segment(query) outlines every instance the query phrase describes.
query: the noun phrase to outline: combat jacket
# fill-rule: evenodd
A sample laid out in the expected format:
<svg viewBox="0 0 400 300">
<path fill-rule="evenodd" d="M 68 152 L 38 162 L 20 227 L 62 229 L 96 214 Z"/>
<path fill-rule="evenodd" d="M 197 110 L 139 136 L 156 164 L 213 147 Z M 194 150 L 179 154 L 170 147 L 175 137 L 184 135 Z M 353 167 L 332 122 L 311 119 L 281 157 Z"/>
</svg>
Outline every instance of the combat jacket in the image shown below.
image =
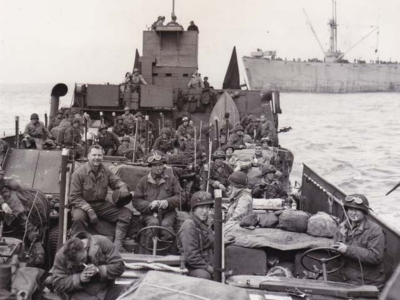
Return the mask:
<svg viewBox="0 0 400 300">
<path fill-rule="evenodd" d="M 244 116 L 246 117 L 242 118 L 241 122 L 241 126 L 244 128 L 246 128 L 249 124 L 257 122 L 256 121 L 256 117 L 254 116 Z"/>
<path fill-rule="evenodd" d="M 59 126 L 59 125 L 63 119 L 61 117 L 61 119 L 56 116 L 57 117 L 55 117 L 51 119 L 49 125 L 48 124 L 48 129 L 50 132 L 52 128 Z"/>
<path fill-rule="evenodd" d="M 76 299 L 101 300 L 105 299 L 108 287 L 110 287 L 114 284 L 114 280 L 121 275 L 125 271 L 124 263 L 120 254 L 117 249 L 107 237 L 99 235 L 91 235 L 85 232 L 81 232 L 76 236 L 81 239 L 88 238 L 87 263 L 93 264 L 99 269 L 99 273 L 92 277 L 90 281 L 86 283 L 80 282 L 80 273 L 86 268 L 82 265 L 77 266 L 67 259 L 64 254 L 64 246 L 57 252 L 52 270 L 53 274 L 53 284 L 54 288 L 57 293 L 65 293 Z"/>
<path fill-rule="evenodd" d="M 26 125 L 23 135 L 24 135 L 24 138 L 30 137 L 35 138 L 44 139 L 48 137 L 52 137 L 50 133 L 41 121 L 39 121 L 35 124 L 34 124 L 31 122 Z"/>
<path fill-rule="evenodd" d="M 127 114 L 129 115 L 123 114 L 122 117 L 123 118 L 123 122 L 128 128 L 128 129 L 132 130 L 135 126 L 135 118 L 133 114 Z"/>
<path fill-rule="evenodd" d="M 184 153 L 188 155 L 193 157 L 193 156 L 195 152 L 195 144 L 193 139 L 190 140 L 186 139 L 181 143 L 180 150 Z M 198 141 L 196 147 L 196 158 L 202 157 L 201 156 L 203 149 L 200 141 Z"/>
<path fill-rule="evenodd" d="M 227 216 L 227 221 L 239 221 L 246 216 L 252 213 L 253 211 L 253 202 L 250 190 L 246 188 L 240 191 L 236 194 L 230 199 L 231 202 L 228 209 Z"/>
<path fill-rule="evenodd" d="M 204 84 L 201 78 L 199 77 L 192 77 L 192 78 L 188 84 L 188 88 L 199 89 L 200 89 L 204 88 Z"/>
<path fill-rule="evenodd" d="M 115 134 L 119 137 L 123 137 L 128 134 L 129 134 L 128 127 L 126 124 L 122 123 L 123 124 L 116 123 L 113 127 L 112 132 Z"/>
<path fill-rule="evenodd" d="M 257 140 L 261 140 L 263 138 L 267 137 L 271 140 L 274 140 L 275 136 L 275 127 L 273 123 L 271 121 L 267 120 L 263 123 L 260 123 L 257 130 L 257 134 L 256 138 Z"/>
<path fill-rule="evenodd" d="M 362 285 L 362 280 L 361 276 L 363 273 L 364 284 L 377 286 L 379 290 L 383 289 L 385 279 L 383 257 L 384 257 L 385 243 L 385 235 L 380 226 L 370 220 L 366 215 L 362 222 L 357 227 L 352 230 L 347 221 L 345 221 L 339 225 L 335 233 L 334 238 L 334 242 L 341 242 L 347 245 L 347 249 L 344 255 L 346 257 L 344 268 L 340 271 L 340 275 L 342 275 L 347 283 Z M 360 268 L 360 262 L 362 266 L 362 272 Z"/>
<path fill-rule="evenodd" d="M 232 133 L 229 138 L 229 143 L 227 143 L 235 148 L 233 149 L 242 149 L 246 148 L 246 146 L 244 142 L 244 138 L 243 135 L 241 136 L 236 133 Z"/>
<path fill-rule="evenodd" d="M 252 137 L 254 137 L 254 133 L 255 129 L 257 132 L 257 124 L 254 122 L 252 122 L 248 124 L 245 128 L 244 133 L 250 135 Z"/>
<path fill-rule="evenodd" d="M 234 172 L 234 171 L 230 165 L 229 165 L 225 162 L 219 167 L 218 168 L 214 162 L 213 161 L 210 165 L 210 176 L 209 183 L 212 187 L 217 180 L 219 183 L 224 185 L 225 187 L 229 185 L 228 177 Z"/>
<path fill-rule="evenodd" d="M 214 256 L 214 236 L 211 230 L 195 216 L 191 213 L 191 217 L 185 220 L 180 229 L 178 235 L 179 237 L 178 242 L 178 246 L 181 252 L 184 256 L 186 265 L 188 269 L 202 269 L 206 270 L 208 266 L 213 268 Z"/>
<path fill-rule="evenodd" d="M 168 200 L 168 205 L 167 209 L 163 210 L 162 213 L 164 215 L 168 212 L 173 211 L 180 205 L 181 189 L 179 183 L 177 179 L 174 175 L 169 175 L 164 172 L 157 185 L 155 178 L 152 177 L 151 172 L 146 176 L 142 177 L 137 185 L 132 202 L 133 206 L 142 214 L 147 215 L 152 215 L 153 213 L 150 209 L 150 203 L 155 200 Z"/>
<path fill-rule="evenodd" d="M 114 148 L 115 150 L 119 148 L 120 143 L 116 135 L 111 132 L 107 131 L 106 132 L 104 136 L 102 133 L 100 133 L 98 134 L 99 144 L 104 150 L 112 148 Z"/>
<path fill-rule="evenodd" d="M 161 135 L 160 137 L 157 138 L 153 146 L 153 150 L 158 150 L 164 152 L 162 153 L 173 152 L 174 150 L 174 145 L 173 140 L 167 139 L 169 140 L 164 140 Z"/>
<path fill-rule="evenodd" d="M 71 187 L 69 199 L 71 204 L 76 208 L 79 208 L 86 211 L 92 208 L 91 207 L 90 202 L 100 202 L 105 201 L 109 186 L 112 190 L 118 189 L 123 187 L 127 188 L 127 186 L 119 177 L 114 174 L 106 167 L 101 163 L 97 174 L 96 175 L 88 161 L 80 167 L 73 173 L 71 181 Z"/>
<path fill-rule="evenodd" d="M 81 133 L 79 129 L 72 126 L 71 126 L 65 131 L 64 136 L 64 144 L 67 146 L 73 146 L 77 144 L 80 144 L 81 140 Z"/>
<path fill-rule="evenodd" d="M 193 126 L 189 125 L 185 127 L 183 124 L 179 126 L 176 133 L 177 133 L 179 139 L 186 139 L 186 136 L 188 129 L 192 129 L 194 132 L 194 130 Z"/>
<path fill-rule="evenodd" d="M 267 182 L 263 177 L 258 185 L 253 189 L 253 197 L 256 198 L 271 199 L 276 198 L 280 198 L 285 199 L 289 196 L 288 195 L 285 190 L 284 190 L 281 182 L 277 180 L 273 179 L 274 180 Z M 265 188 L 261 188 L 259 184 L 266 184 Z"/>
</svg>

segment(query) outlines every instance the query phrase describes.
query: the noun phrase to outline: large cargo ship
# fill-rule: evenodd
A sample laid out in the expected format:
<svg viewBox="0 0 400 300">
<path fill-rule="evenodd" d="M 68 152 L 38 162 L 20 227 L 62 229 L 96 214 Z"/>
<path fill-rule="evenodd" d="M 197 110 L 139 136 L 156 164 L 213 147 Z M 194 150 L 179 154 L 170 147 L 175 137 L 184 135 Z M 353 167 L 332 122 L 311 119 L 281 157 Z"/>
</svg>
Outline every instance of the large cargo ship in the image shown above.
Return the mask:
<svg viewBox="0 0 400 300">
<path fill-rule="evenodd" d="M 363 61 L 357 61 L 350 63 L 343 58 L 345 54 L 337 50 L 337 37 L 336 4 L 333 0 L 333 15 L 328 24 L 330 28 L 330 43 L 329 50 L 324 52 L 324 60 L 320 61 L 313 59 L 307 61 L 295 60 L 291 61 L 277 58 L 276 51 L 263 51 L 259 49 L 257 52 L 252 52 L 250 57 L 246 56 L 242 58 L 248 79 L 250 89 L 254 89 L 258 90 L 264 87 L 285 92 L 335 93 L 383 92 L 400 92 L 400 65 L 396 62 L 383 62 L 379 60 L 367 62 Z M 309 24 L 314 34 L 315 33 L 310 22 Z"/>
</svg>

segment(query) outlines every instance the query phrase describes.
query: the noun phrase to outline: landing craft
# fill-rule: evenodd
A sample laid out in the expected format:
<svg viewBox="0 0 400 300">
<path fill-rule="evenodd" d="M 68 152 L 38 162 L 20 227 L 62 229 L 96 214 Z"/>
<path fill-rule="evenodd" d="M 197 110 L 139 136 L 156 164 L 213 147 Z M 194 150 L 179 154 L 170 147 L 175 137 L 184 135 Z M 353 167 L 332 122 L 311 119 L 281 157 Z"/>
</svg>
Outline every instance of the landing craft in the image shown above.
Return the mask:
<svg viewBox="0 0 400 300">
<path fill-rule="evenodd" d="M 332 240 L 274 228 L 237 229 L 242 235 L 228 241 L 234 244 L 224 246 L 222 232 L 216 229 L 216 242 L 214 283 L 174 274 L 154 272 L 148 270 L 168 270 L 179 274 L 184 273 L 180 254 L 164 256 L 160 250 L 162 245 L 155 243 L 151 249 L 155 255 L 137 255 L 143 229 L 132 228 L 131 237 L 124 245 L 135 249 L 134 253 L 122 254 L 127 270 L 116 282 L 121 285 L 136 282 L 120 299 L 151 299 L 156 292 L 165 299 L 200 297 L 204 299 L 232 299 L 236 297 L 243 299 L 259 296 L 276 299 L 294 299 L 299 296 L 314 299 L 378 299 L 378 290 L 372 286 L 358 286 L 326 281 L 326 264 L 310 263 L 303 254 L 305 249 L 312 248 L 317 244 L 329 247 Z M 70 115 L 87 115 L 87 132 L 95 132 L 102 123 L 112 126 L 117 115 L 122 113 L 127 105 L 132 112 L 141 112 L 149 117 L 153 124 L 164 123 L 164 118 L 173 121 L 175 128 L 189 111 L 196 127 L 208 124 L 206 133 L 213 135 L 206 140 L 211 146 L 219 140 L 219 130 L 209 128 L 212 111 L 221 97 L 234 102 L 240 117 L 251 111 L 257 116 L 262 113 L 278 127 L 278 114 L 281 113 L 279 92 L 274 90 L 244 91 L 239 89 L 237 65 L 231 64 L 222 90 L 214 89 L 191 89 L 187 87 L 192 75 L 198 70 L 197 56 L 199 35 L 194 31 L 186 31 L 180 26 L 156 26 L 153 31 L 143 31 L 143 56 L 138 55 L 133 68 L 138 68 L 148 85 L 140 85 L 138 91 L 127 87 L 130 83 L 117 85 L 75 84 L 73 106 L 61 108 Z M 44 242 L 48 261 L 47 268 L 51 267 L 55 252 L 66 240 L 71 221 L 68 204 L 68 192 L 71 175 L 83 161 L 77 161 L 70 157 L 68 149 L 50 151 L 33 149 L 29 150 L 16 148 L 9 150 L 3 162 L 6 176 L 17 180 L 23 188 L 32 188 L 40 190 L 46 195 L 52 210 L 48 217 L 49 228 Z M 295 199 L 298 210 L 314 214 L 321 211 L 344 220 L 342 202 L 346 196 L 344 192 L 328 182 L 306 165 L 304 165 L 300 195 Z M 106 157 L 104 163 L 124 180 L 133 192 L 139 179 L 150 171 L 146 165 L 128 160 L 124 157 Z M 387 246 L 384 259 L 386 280 L 390 277 L 399 262 L 400 233 L 371 213 L 371 219 L 382 227 L 386 234 Z M 195 169 L 187 165 L 183 166 L 169 163 L 169 170 L 182 169 L 179 178 L 184 189 L 181 198 L 182 204 L 178 214 L 181 222 L 185 217 L 185 205 L 193 191 L 198 189 Z M 276 153 L 277 164 L 288 181 L 293 160 L 293 154 L 279 147 L 272 147 Z M 257 199 L 257 213 L 263 214 L 267 211 L 288 210 L 286 201 L 266 201 Z M 65 85 L 59 84 L 53 88 L 51 116 L 54 116 L 58 108 L 58 97 L 65 95 Z M 287 269 L 282 269 L 284 277 L 274 276 L 277 266 L 282 267 L 281 262 L 289 262 L 296 277 L 301 277 L 307 269 L 307 279 L 290 278 Z M 229 200 L 216 197 L 215 228 L 221 229 L 221 208 L 229 205 Z M 114 231 L 100 221 L 92 231 L 112 238 Z M 216 113 L 218 124 L 231 117 L 231 111 L 224 111 L 223 115 Z M 6 263 L 10 262 L 10 247 L 0 244 L 0 249 L 7 249 Z M 18 135 L 10 139 L 10 145 L 19 145 Z M 152 130 L 156 137 L 160 132 L 156 125 Z M 324 252 L 329 257 L 334 250 L 330 248 Z M 246 149 L 241 153 L 249 153 L 252 158 L 251 149 Z M 85 138 L 86 147 L 92 142 Z M 63 148 L 63 142 L 59 139 L 58 144 Z M 132 220 L 139 220 L 136 213 Z M 314 280 L 322 276 L 324 281 Z M 181 225 L 179 221 L 175 233 Z M 153 235 L 154 241 L 159 237 Z"/>
</svg>

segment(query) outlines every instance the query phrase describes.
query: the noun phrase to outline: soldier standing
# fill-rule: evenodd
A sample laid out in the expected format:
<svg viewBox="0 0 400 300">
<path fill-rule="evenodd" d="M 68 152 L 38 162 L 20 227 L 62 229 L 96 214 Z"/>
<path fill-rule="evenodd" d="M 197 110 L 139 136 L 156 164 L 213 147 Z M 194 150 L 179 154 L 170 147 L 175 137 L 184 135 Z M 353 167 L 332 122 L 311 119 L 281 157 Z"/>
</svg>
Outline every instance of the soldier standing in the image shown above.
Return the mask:
<svg viewBox="0 0 400 300">
<path fill-rule="evenodd" d="M 74 149 L 76 159 L 83 156 L 84 154 L 84 149 L 82 145 L 83 141 L 82 142 L 81 132 L 79 128 L 80 124 L 80 120 L 76 118 L 72 121 L 72 125 L 68 128 L 67 129 L 64 134 L 64 144 L 69 147 Z"/>
<path fill-rule="evenodd" d="M 129 107 L 125 107 L 124 112 L 125 113 L 121 116 L 123 120 L 123 123 L 127 126 L 128 130 L 132 131 L 134 134 L 135 124 L 135 119 L 134 115 L 130 113 L 130 111 Z"/>
</svg>

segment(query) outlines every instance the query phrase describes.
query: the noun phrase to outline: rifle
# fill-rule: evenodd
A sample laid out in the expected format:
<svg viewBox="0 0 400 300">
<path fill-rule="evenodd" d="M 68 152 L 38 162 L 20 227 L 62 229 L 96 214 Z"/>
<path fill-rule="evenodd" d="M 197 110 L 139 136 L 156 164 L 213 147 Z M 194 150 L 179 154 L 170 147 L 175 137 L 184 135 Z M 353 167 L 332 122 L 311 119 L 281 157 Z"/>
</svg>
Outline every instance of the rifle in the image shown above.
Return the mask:
<svg viewBox="0 0 400 300">
<path fill-rule="evenodd" d="M 219 122 L 217 117 L 215 117 L 215 131 L 217 144 L 218 148 L 221 148 L 220 134 L 219 129 Z"/>
<path fill-rule="evenodd" d="M 134 150 L 132 159 L 132 163 L 136 162 L 135 161 L 136 147 L 136 146 L 138 135 L 137 137 L 138 129 L 138 120 L 139 119 L 135 118 L 135 133 L 134 146 Z"/>
</svg>

